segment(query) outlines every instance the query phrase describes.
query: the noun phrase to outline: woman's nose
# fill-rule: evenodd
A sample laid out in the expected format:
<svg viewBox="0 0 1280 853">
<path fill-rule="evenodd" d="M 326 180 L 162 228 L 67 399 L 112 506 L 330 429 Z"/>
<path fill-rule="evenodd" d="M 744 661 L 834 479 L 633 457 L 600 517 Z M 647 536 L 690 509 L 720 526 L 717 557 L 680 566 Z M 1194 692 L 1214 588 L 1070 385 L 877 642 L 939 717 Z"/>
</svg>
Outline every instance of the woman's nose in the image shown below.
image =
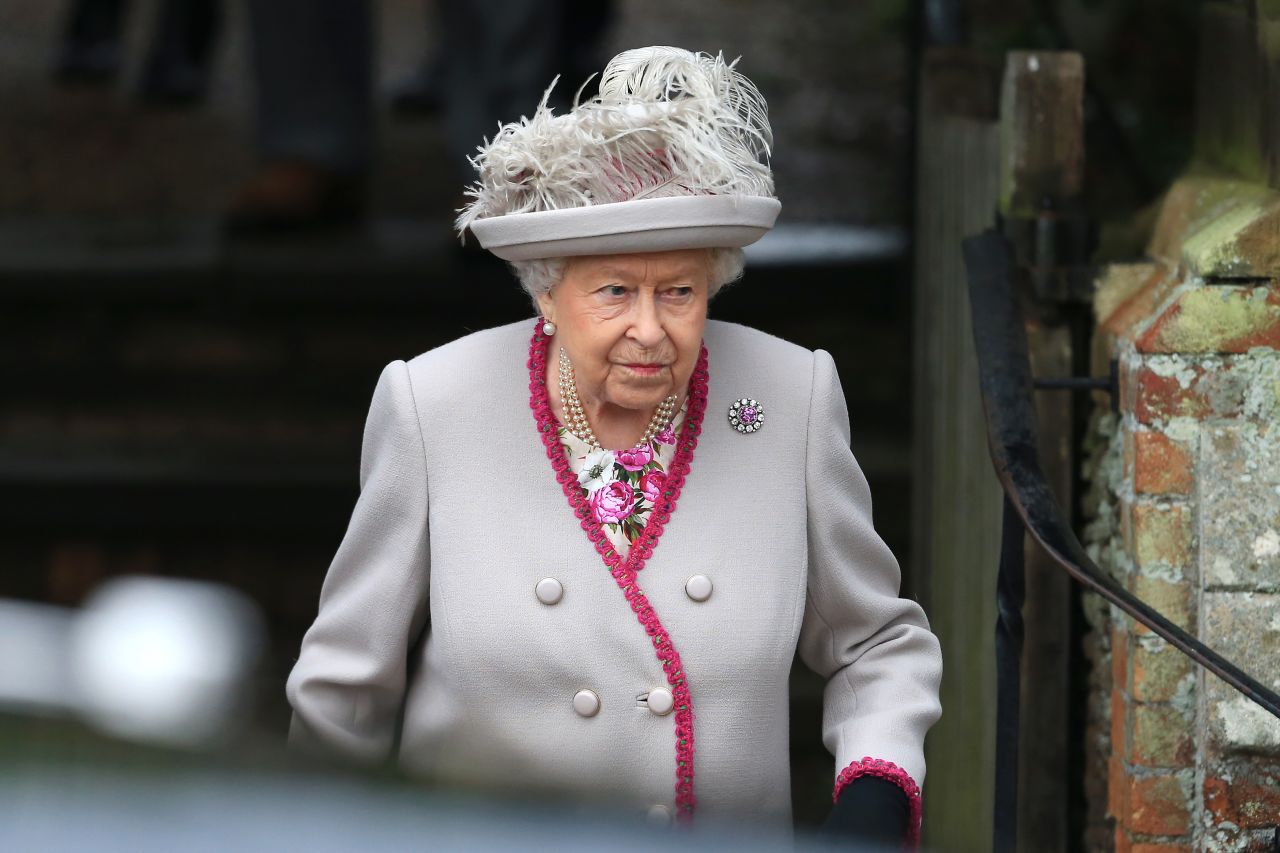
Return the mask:
<svg viewBox="0 0 1280 853">
<path fill-rule="evenodd" d="M 665 334 L 655 301 L 650 298 L 641 298 L 637 303 L 633 313 L 631 336 L 636 343 L 646 348 L 652 348 L 658 345 L 664 338 Z"/>
</svg>

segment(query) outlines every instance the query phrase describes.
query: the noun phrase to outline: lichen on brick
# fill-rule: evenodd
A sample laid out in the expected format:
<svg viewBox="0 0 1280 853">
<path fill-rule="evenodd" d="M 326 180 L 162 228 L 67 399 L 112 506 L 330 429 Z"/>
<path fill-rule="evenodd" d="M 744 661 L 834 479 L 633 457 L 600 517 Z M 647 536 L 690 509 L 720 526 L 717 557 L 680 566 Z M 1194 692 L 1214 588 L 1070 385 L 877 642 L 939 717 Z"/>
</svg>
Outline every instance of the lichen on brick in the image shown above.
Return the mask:
<svg viewBox="0 0 1280 853">
<path fill-rule="evenodd" d="M 1155 258 L 1191 260 L 1181 272 L 1171 263 L 1138 286 L 1118 276 L 1100 334 L 1120 363 L 1119 417 L 1095 421 L 1088 448 L 1085 542 L 1091 556 L 1121 582 L 1262 682 L 1280 688 L 1280 289 L 1275 282 L 1205 280 L 1199 275 L 1269 277 L 1280 271 L 1280 193 L 1236 186 L 1220 194 L 1211 183 L 1185 187 L 1200 194 L 1185 212 L 1165 210 Z M 1086 607 L 1092 649 L 1111 649 L 1114 663 L 1091 650 L 1090 690 L 1110 693 L 1090 696 L 1090 712 L 1111 714 L 1110 745 L 1090 745 L 1096 754 L 1112 754 L 1106 766 L 1110 807 L 1125 845 L 1146 849 L 1260 850 L 1261 831 L 1274 829 L 1280 794 L 1280 753 L 1280 722 L 1229 686 L 1205 672 L 1114 607 Z M 1214 787 L 1172 786 L 1170 770 L 1186 766 L 1186 780 L 1212 778 Z"/>
<path fill-rule="evenodd" d="M 1236 183 L 1227 190 L 1224 198 L 1197 203 L 1201 215 L 1197 217 L 1196 228 L 1182 240 L 1182 258 L 1196 274 L 1208 276 L 1241 276 L 1264 275 L 1275 269 L 1277 248 L 1274 239 L 1268 239 L 1274 228 L 1277 212 L 1276 195 L 1265 188 L 1245 183 Z M 1224 188 L 1214 188 L 1217 193 L 1224 192 Z"/>
<path fill-rule="evenodd" d="M 1133 653 L 1133 695 L 1136 700 L 1147 702 L 1167 702 L 1184 714 L 1191 715 L 1195 709 L 1195 692 L 1197 677 L 1195 666 L 1183 653 L 1156 634 L 1138 636 Z"/>
<path fill-rule="evenodd" d="M 1138 703 L 1132 708 L 1131 760 L 1134 764 L 1146 767 L 1166 768 L 1187 766 L 1192 762 L 1194 755 L 1191 720 L 1185 712 L 1171 705 Z"/>
<path fill-rule="evenodd" d="M 1273 422 L 1280 421 L 1280 353 L 1272 349 L 1260 347 L 1249 351 L 1241 366 L 1247 373 L 1242 414 L 1248 419 L 1263 422 Z"/>
<path fill-rule="evenodd" d="M 1192 514 L 1186 505 L 1166 500 L 1151 501 L 1147 499 L 1135 502 L 1132 507 L 1133 519 L 1133 557 L 1141 575 L 1170 583 L 1181 583 L 1185 578 L 1184 571 L 1189 567 L 1192 542 Z"/>
<path fill-rule="evenodd" d="M 1273 547 L 1273 537 L 1280 539 L 1280 448 L 1276 447 L 1278 427 L 1246 421 L 1209 429 L 1201 443 L 1199 527 L 1201 531 L 1200 564 L 1207 588 L 1234 588 L 1248 590 L 1280 590 L 1280 547 Z"/>
<path fill-rule="evenodd" d="M 1197 441 L 1200 431 L 1200 423 L 1192 418 L 1181 417 L 1170 419 L 1164 426 L 1164 433 L 1171 439 L 1186 444 L 1193 444 Z"/>
<path fill-rule="evenodd" d="M 1280 301 L 1270 287 L 1226 286 L 1206 286 L 1187 290 L 1180 293 L 1175 304 L 1151 320 L 1150 324 L 1134 342 L 1140 352 L 1204 354 L 1244 352 L 1256 346 L 1275 346 L 1280 343 Z"/>
<path fill-rule="evenodd" d="M 1123 583 L 1128 571 L 1128 561 L 1121 539 L 1117 492 L 1124 480 L 1123 441 L 1119 417 L 1104 408 L 1092 413 L 1084 441 L 1082 476 L 1086 487 L 1080 502 L 1086 523 L 1081 537 L 1089 557 L 1103 570 Z M 1086 775 L 1095 779 L 1109 779 L 1108 766 L 1112 756 L 1112 709 L 1113 689 L 1123 689 L 1123 675 L 1119 686 L 1112 683 L 1113 656 L 1123 650 L 1124 637 L 1118 636 L 1119 650 L 1112 643 L 1110 606 L 1099 595 L 1085 590 L 1080 599 L 1087 630 L 1082 642 L 1089 664 L 1089 689 L 1086 712 Z M 1090 799 L 1088 823 L 1096 829 L 1107 828 L 1107 802 Z"/>
<path fill-rule="evenodd" d="M 1095 415 L 1086 440 L 1082 477 L 1087 485 L 1081 502 L 1086 521 L 1082 536 L 1087 553 L 1096 564 L 1121 582 L 1127 574 L 1128 563 L 1121 539 L 1117 494 L 1125 480 L 1123 466 L 1123 441 L 1118 418 L 1112 413 L 1106 412 Z M 1097 614 L 1105 621 L 1105 609 L 1097 596 L 1088 595 Z"/>
<path fill-rule="evenodd" d="M 1145 365 L 1156 374 L 1163 377 L 1177 379 L 1181 388 L 1188 389 L 1196 378 L 1197 374 L 1191 365 L 1191 359 L 1179 354 L 1149 355 L 1144 360 Z"/>
<path fill-rule="evenodd" d="M 1275 617 L 1280 608 L 1280 594 L 1238 591 L 1220 591 L 1204 593 L 1202 637 L 1207 643 L 1238 664 L 1264 684 L 1280 688 L 1280 622 Z M 1209 678 L 1205 681 L 1210 730 L 1219 748 L 1228 753 L 1261 753 L 1280 756 L 1280 721 L 1217 678 Z"/>
<path fill-rule="evenodd" d="M 1239 696 L 1231 700 L 1214 705 L 1214 714 L 1222 728 L 1224 739 L 1234 747 L 1242 749 L 1275 752 L 1280 751 L 1280 721 L 1247 697 Z"/>
</svg>

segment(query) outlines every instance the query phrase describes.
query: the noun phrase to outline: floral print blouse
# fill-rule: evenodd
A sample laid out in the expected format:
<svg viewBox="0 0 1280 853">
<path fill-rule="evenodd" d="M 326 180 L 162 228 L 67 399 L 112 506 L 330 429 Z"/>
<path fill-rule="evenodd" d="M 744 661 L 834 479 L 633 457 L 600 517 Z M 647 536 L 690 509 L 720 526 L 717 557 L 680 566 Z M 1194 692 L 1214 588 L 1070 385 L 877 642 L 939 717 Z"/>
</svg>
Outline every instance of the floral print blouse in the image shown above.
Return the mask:
<svg viewBox="0 0 1280 853">
<path fill-rule="evenodd" d="M 627 556 L 632 542 L 640 536 L 664 483 L 675 452 L 676 438 L 685 415 L 683 406 L 673 420 L 646 445 L 617 451 L 593 448 L 562 425 L 558 429 L 559 441 L 565 449 L 571 467 L 587 495 L 592 514 L 620 555 Z"/>
</svg>

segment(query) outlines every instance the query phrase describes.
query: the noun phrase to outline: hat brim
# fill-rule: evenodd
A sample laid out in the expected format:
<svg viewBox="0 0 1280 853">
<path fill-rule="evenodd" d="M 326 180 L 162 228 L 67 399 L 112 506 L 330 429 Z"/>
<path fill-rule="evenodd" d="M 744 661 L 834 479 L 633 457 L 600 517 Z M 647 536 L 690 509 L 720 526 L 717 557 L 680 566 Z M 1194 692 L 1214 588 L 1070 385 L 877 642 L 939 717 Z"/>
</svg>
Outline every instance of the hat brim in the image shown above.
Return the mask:
<svg viewBox="0 0 1280 853">
<path fill-rule="evenodd" d="M 634 200 L 568 209 L 507 215 L 475 220 L 470 227 L 481 246 L 504 260 L 517 261 L 573 256 L 647 252 L 700 248 L 740 248 L 754 243 L 773 227 L 781 207 L 779 200 L 760 196 L 705 195 Z"/>
</svg>

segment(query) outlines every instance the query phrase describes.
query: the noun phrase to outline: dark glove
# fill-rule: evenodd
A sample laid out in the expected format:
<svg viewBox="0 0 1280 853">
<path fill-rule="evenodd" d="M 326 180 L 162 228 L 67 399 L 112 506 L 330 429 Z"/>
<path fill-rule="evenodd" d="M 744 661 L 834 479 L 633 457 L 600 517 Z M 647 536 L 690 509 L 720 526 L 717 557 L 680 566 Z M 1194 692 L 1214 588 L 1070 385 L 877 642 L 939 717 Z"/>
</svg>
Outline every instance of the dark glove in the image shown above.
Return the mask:
<svg viewBox="0 0 1280 853">
<path fill-rule="evenodd" d="M 908 834 L 910 809 L 907 795 L 895 783 L 873 776 L 863 776 L 853 781 L 842 790 L 828 817 L 819 830 L 819 837 L 832 842 L 856 842 L 872 849 L 881 848 L 892 850 L 899 850 Z"/>
</svg>

